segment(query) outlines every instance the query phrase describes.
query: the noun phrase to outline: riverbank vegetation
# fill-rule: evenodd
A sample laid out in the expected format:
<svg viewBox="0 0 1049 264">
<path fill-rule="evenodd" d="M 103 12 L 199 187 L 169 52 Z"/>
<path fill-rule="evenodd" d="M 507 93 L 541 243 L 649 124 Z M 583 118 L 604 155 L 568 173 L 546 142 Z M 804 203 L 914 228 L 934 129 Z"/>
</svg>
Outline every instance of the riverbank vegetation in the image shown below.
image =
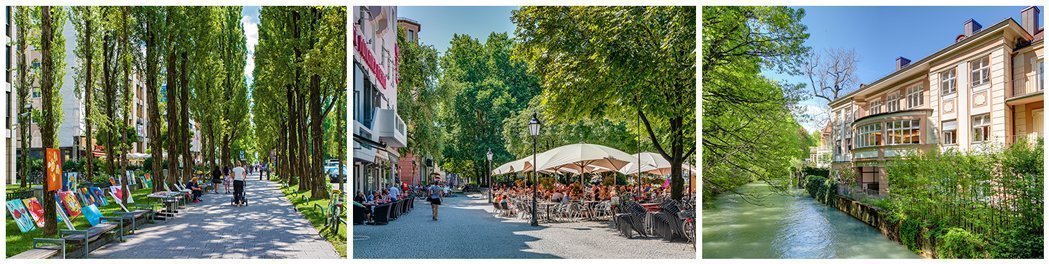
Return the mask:
<svg viewBox="0 0 1049 264">
<path fill-rule="evenodd" d="M 809 134 L 794 120 L 799 101 L 804 98 L 804 85 L 787 83 L 767 78 L 763 72 L 799 74 L 798 63 L 808 50 L 804 43 L 808 36 L 805 26 L 800 23 L 804 10 L 785 7 L 704 7 L 703 26 L 703 142 L 703 195 L 706 207 L 719 193 L 733 192 L 739 186 L 755 181 L 762 181 L 777 189 L 783 190 L 791 183 L 792 161 L 803 160 L 808 150 Z"/>
<path fill-rule="evenodd" d="M 996 149 L 983 153 L 962 153 L 954 151 L 922 153 L 888 163 L 887 168 L 891 191 L 883 208 L 888 219 L 899 222 L 902 243 L 917 251 L 935 248 L 935 256 L 945 258 L 1040 258 L 1044 256 L 1043 184 L 1044 180 L 1043 153 L 1043 142 L 1040 138 L 1036 143 L 1018 142 L 1004 149 Z"/>
</svg>

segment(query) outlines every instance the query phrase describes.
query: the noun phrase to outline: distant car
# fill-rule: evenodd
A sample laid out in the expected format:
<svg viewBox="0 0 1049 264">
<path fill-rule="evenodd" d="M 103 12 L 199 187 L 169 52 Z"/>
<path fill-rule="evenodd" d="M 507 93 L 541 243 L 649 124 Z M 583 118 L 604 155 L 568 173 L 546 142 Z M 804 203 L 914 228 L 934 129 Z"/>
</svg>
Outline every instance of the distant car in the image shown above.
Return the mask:
<svg viewBox="0 0 1049 264">
<path fill-rule="evenodd" d="M 330 183 L 338 183 L 338 163 L 333 164 L 324 166 L 324 172 L 328 175 Z M 345 178 L 344 181 L 348 182 L 349 174 L 349 167 L 344 165 L 343 170 L 343 174 Z"/>
</svg>

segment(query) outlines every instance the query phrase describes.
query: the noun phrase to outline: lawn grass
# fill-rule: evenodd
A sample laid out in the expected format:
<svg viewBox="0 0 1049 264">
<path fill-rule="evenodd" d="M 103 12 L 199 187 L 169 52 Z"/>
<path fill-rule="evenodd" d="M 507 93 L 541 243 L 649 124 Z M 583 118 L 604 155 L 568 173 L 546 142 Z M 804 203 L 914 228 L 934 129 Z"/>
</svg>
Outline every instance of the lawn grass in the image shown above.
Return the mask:
<svg viewBox="0 0 1049 264">
<path fill-rule="evenodd" d="M 297 186 L 290 186 L 288 187 L 282 187 L 281 190 L 288 199 L 297 209 L 317 230 L 321 230 L 324 225 L 324 217 L 321 211 L 313 205 L 318 205 L 322 207 L 326 207 L 331 199 L 310 199 L 310 194 L 308 190 L 299 191 Z M 347 226 L 341 223 L 337 234 L 329 230 L 320 231 L 320 233 L 326 240 L 330 242 L 341 257 L 345 258 L 347 255 Z M 343 211 L 342 219 L 346 219 L 346 212 Z"/>
<path fill-rule="evenodd" d="M 40 238 L 47 237 L 54 238 L 58 236 L 44 236 L 42 228 L 38 228 L 22 234 L 17 225 L 9 213 L 5 215 L 6 235 L 6 256 L 10 257 L 26 251 L 32 249 L 32 244 L 33 238 Z M 99 208 L 103 216 L 114 216 L 123 210 L 110 198 L 108 197 L 109 205 Z M 138 190 L 132 191 L 132 196 L 136 203 L 149 203 L 147 196 L 153 192 L 150 188 L 144 188 Z M 71 220 L 74 226 L 78 230 L 88 229 L 90 225 L 84 216 L 81 215 Z M 59 230 L 66 229 L 65 224 L 59 221 L 58 226 Z M 59 207 L 55 210 L 61 210 Z"/>
</svg>

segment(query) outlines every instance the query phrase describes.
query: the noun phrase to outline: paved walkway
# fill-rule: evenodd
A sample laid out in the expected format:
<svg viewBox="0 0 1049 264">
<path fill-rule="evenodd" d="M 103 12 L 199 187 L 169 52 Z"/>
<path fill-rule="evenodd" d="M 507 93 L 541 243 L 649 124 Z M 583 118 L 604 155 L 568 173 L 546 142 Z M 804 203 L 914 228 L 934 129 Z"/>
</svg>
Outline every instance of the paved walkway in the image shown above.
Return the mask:
<svg viewBox="0 0 1049 264">
<path fill-rule="evenodd" d="M 609 258 L 613 259 L 628 258 L 659 258 L 694 259 L 697 255 L 692 245 L 682 242 L 665 242 L 654 238 L 646 239 L 640 238 L 630 239 L 620 236 L 607 222 L 541 223 L 539 227 L 532 227 L 526 220 L 498 218 L 486 200 L 478 195 L 467 197 L 445 198 L 445 204 L 440 207 L 440 221 L 432 222 L 429 204 L 421 200 L 417 200 L 413 211 L 384 226 L 354 225 L 352 246 L 354 259 L 385 258 L 498 258 L 504 259 L 529 258 Z"/>
<path fill-rule="evenodd" d="M 127 236 L 124 243 L 111 243 L 91 253 L 91 258 L 147 258 L 151 259 L 186 258 L 340 258 L 334 249 L 303 216 L 296 212 L 280 191 L 278 182 L 259 181 L 257 175 L 247 177 L 246 194 L 250 206 L 242 207 L 230 207 L 231 194 L 225 194 L 220 185 L 220 194 L 209 193 L 204 195 L 200 203 L 190 204 L 175 217 L 166 221 L 159 220 L 136 231 L 134 235 Z"/>
</svg>

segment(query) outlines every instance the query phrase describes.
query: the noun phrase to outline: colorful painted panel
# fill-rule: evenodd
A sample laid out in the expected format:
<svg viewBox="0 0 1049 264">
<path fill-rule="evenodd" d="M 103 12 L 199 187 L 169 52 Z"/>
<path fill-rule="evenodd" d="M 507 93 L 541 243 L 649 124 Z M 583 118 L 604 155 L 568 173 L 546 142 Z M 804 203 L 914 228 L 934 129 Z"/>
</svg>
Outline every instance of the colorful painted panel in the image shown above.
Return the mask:
<svg viewBox="0 0 1049 264">
<path fill-rule="evenodd" d="M 7 201 L 7 209 L 13 217 L 20 231 L 24 233 L 35 229 L 34 223 L 28 211 L 23 205 L 21 200 L 16 199 L 14 200 Z"/>
<path fill-rule="evenodd" d="M 30 215 L 36 223 L 36 227 L 44 227 L 45 223 L 44 216 L 44 210 L 40 202 L 34 197 L 29 198 L 21 200 L 27 209 Z"/>
<path fill-rule="evenodd" d="M 102 215 L 99 209 L 94 205 L 89 205 L 82 208 L 82 211 L 85 217 L 91 226 L 95 226 L 99 224 L 101 220 Z"/>
<path fill-rule="evenodd" d="M 66 214 L 72 219 L 74 219 L 81 214 L 80 210 L 81 206 L 73 192 L 65 191 L 60 191 L 57 195 L 62 204 Z"/>
</svg>

